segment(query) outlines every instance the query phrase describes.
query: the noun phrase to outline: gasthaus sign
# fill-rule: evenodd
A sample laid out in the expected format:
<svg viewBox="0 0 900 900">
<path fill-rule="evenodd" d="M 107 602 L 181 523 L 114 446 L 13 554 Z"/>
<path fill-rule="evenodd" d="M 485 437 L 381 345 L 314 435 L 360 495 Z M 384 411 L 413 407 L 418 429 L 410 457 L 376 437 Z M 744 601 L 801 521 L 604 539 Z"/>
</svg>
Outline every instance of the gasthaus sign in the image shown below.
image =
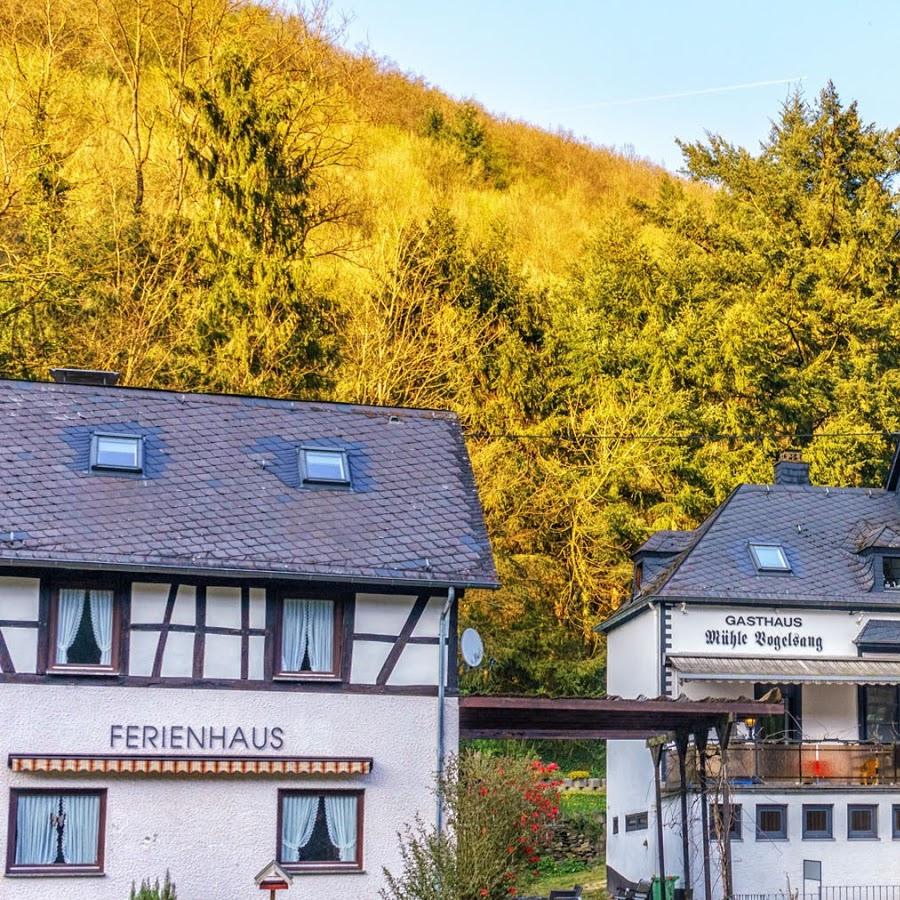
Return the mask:
<svg viewBox="0 0 900 900">
<path fill-rule="evenodd" d="M 805 626 L 803 616 L 761 615 L 727 614 L 724 618 L 724 626 L 707 628 L 704 635 L 706 647 L 732 650 L 754 648 L 761 652 L 770 651 L 777 653 L 782 652 L 807 651 L 821 654 L 824 649 L 824 639 L 821 633 L 815 633 Z"/>
<path fill-rule="evenodd" d="M 853 642 L 870 616 L 857 611 L 843 610 L 795 610 L 731 608 L 682 605 L 670 607 L 668 611 L 672 653 L 687 653 L 714 656 L 784 657 L 858 657 L 857 648 Z M 877 618 L 900 618 L 896 615 L 878 613 Z"/>
</svg>

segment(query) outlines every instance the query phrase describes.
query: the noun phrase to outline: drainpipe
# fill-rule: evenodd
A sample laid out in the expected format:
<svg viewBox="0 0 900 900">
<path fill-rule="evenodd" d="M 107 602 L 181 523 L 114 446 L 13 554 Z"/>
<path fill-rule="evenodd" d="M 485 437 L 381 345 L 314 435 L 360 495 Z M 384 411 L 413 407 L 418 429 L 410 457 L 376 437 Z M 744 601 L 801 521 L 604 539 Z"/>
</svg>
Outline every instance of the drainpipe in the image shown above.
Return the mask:
<svg viewBox="0 0 900 900">
<path fill-rule="evenodd" d="M 439 621 L 438 647 L 439 657 L 438 712 L 437 737 L 437 775 L 438 787 L 436 809 L 436 830 L 438 835 L 442 833 L 443 821 L 443 798 L 440 785 L 444 770 L 445 744 L 445 686 L 447 670 L 447 663 L 445 651 L 447 636 L 449 616 L 456 599 L 456 588 L 451 586 L 448 590 L 447 598 L 442 609 Z"/>
</svg>

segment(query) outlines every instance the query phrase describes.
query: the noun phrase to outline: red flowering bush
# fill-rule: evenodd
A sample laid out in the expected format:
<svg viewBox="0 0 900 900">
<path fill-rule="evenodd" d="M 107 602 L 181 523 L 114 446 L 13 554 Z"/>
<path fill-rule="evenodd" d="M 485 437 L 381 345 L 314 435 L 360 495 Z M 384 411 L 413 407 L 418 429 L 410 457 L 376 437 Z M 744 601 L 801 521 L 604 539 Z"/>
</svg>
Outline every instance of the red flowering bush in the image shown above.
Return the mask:
<svg viewBox="0 0 900 900">
<path fill-rule="evenodd" d="M 548 826 L 559 814 L 558 766 L 513 758 L 488 757 L 478 753 L 468 753 L 448 765 L 446 775 L 438 789 L 444 799 L 447 828 L 441 836 L 419 820 L 401 836 L 402 873 L 395 874 L 385 870 L 386 886 L 381 895 L 386 900 L 475 900 L 482 898 L 497 900 L 517 896 L 524 876 L 532 874 L 549 839 Z"/>
</svg>

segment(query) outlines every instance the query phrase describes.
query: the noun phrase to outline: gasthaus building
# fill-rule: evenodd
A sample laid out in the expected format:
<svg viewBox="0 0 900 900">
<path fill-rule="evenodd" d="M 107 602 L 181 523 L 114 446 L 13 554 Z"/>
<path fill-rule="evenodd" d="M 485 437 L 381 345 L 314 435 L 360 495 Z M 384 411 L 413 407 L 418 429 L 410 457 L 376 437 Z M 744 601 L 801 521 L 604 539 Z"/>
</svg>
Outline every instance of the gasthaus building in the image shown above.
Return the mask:
<svg viewBox="0 0 900 900">
<path fill-rule="evenodd" d="M 772 485 L 740 485 L 695 532 L 657 532 L 634 555 L 634 597 L 601 626 L 608 639 L 608 693 L 626 697 L 761 698 L 777 687 L 784 701 L 785 715 L 733 722 L 723 759 L 715 732 L 705 749 L 671 742 L 661 757 L 662 801 L 656 809 L 653 764 L 644 742 L 615 740 L 608 744 L 608 874 L 611 889 L 635 883 L 659 871 L 658 818 L 662 819 L 666 871 L 701 897 L 784 891 L 865 885 L 900 886 L 900 454 L 896 455 L 885 489 L 844 489 L 810 485 L 807 465 L 796 452 L 781 455 Z M 680 810 L 688 811 L 685 830 Z"/>
<path fill-rule="evenodd" d="M 397 832 L 417 816 L 433 821 L 437 740 L 455 748 L 458 731 L 456 684 L 456 602 L 467 587 L 496 587 L 497 579 L 459 423 L 445 412 L 116 388 L 114 374 L 56 369 L 55 384 L 0 380 L 0 756 L 3 774 L 0 801 L 5 869 L 0 895 L 11 900 L 57 897 L 123 900 L 133 880 L 172 873 L 181 899 L 257 897 L 254 876 L 273 858 L 295 879 L 289 896 L 372 899 L 382 884 L 382 866 L 399 869 Z M 440 672 L 446 672 L 444 706 L 438 703 Z"/>
</svg>

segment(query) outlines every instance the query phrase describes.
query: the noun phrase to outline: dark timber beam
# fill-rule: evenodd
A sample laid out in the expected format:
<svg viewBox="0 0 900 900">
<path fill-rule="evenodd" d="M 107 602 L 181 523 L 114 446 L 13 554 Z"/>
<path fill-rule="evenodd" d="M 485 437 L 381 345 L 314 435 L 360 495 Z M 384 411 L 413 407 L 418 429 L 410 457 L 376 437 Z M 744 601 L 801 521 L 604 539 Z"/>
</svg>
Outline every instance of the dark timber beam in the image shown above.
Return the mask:
<svg viewBox="0 0 900 900">
<path fill-rule="evenodd" d="M 663 820 L 661 782 L 661 762 L 668 738 L 665 736 L 648 739 L 647 744 L 652 756 L 654 768 L 654 778 L 658 851 L 658 858 L 661 898 L 665 898 L 666 878 Z"/>
<path fill-rule="evenodd" d="M 727 769 L 727 752 L 731 736 L 733 721 L 733 717 L 724 717 L 716 724 L 716 730 L 721 756 L 721 776 L 724 814 L 723 833 L 723 847 L 724 851 L 723 868 L 725 895 L 726 900 L 730 900 L 733 896 L 732 855 L 731 840 L 731 827 L 734 813 L 731 802 Z"/>
<path fill-rule="evenodd" d="M 710 848 L 708 797 L 706 758 L 708 742 L 708 729 L 694 733 L 694 741 L 698 756 L 701 810 L 701 831 L 703 858 L 705 896 L 707 900 L 712 900 L 711 881 Z"/>
<path fill-rule="evenodd" d="M 683 885 L 689 896 L 692 887 L 690 867 L 689 836 L 690 826 L 688 812 L 688 802 L 687 798 L 688 790 L 686 766 L 686 760 L 690 735 L 685 731 L 679 731 L 676 735 L 675 741 L 678 758 L 678 762 L 680 786 L 679 791 L 680 797 L 683 869 Z"/>
</svg>

